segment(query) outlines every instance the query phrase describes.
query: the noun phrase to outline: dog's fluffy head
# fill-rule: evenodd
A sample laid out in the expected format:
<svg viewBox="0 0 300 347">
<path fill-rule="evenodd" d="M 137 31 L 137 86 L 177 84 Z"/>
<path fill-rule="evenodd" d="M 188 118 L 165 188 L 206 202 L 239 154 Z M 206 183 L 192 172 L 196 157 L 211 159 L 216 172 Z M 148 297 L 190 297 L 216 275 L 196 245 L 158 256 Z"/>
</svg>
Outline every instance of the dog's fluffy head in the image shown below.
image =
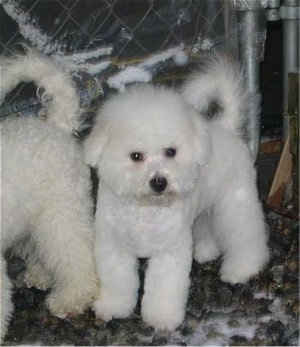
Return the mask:
<svg viewBox="0 0 300 347">
<path fill-rule="evenodd" d="M 84 144 L 86 161 L 90 165 L 97 168 L 102 184 L 106 185 L 115 195 L 152 202 L 159 202 L 187 194 L 194 189 L 199 166 L 204 165 L 209 155 L 209 138 L 206 126 L 191 107 L 176 92 L 164 88 L 144 85 L 134 87 L 121 94 L 112 97 L 103 105 L 97 118 L 94 128 Z"/>
</svg>

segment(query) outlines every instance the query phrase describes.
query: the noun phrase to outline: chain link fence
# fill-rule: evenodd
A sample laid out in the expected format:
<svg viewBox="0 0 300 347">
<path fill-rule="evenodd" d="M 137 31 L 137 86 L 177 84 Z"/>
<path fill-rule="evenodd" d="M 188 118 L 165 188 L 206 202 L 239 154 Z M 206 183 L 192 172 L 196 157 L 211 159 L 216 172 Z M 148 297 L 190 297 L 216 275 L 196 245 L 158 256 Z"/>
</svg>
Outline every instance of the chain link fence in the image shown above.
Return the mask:
<svg viewBox="0 0 300 347">
<path fill-rule="evenodd" d="M 257 62 L 263 55 L 265 29 L 260 18 L 265 1 L 261 0 L 49 0 L 1 0 L 1 28 L 0 50 L 2 54 L 10 54 L 18 47 L 18 43 L 23 42 L 50 56 L 70 72 L 76 81 L 80 90 L 81 104 L 87 115 L 92 115 L 100 100 L 113 90 L 120 90 L 130 83 L 156 81 L 163 83 L 176 84 L 201 61 L 201 57 L 215 51 L 220 51 L 234 58 L 242 58 L 249 57 Z M 33 95 L 33 88 L 29 91 L 21 87 L 10 94 L 1 110 L 2 115 L 10 114 L 12 109 L 24 112 L 34 110 L 38 104 Z M 246 73 L 249 81 L 253 71 L 248 71 L 246 63 Z M 19 98 L 22 93 L 27 96 L 20 104 Z M 254 124 L 252 137 L 257 138 Z"/>
</svg>

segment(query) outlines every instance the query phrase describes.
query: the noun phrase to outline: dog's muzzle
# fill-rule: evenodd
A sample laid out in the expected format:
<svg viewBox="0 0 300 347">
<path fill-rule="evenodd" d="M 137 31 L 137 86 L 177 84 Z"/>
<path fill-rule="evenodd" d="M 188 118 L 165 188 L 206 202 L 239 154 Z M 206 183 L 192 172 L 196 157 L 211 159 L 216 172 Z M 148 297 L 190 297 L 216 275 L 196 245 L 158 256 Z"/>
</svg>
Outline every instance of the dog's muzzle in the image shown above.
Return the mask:
<svg viewBox="0 0 300 347">
<path fill-rule="evenodd" d="M 161 176 L 154 176 L 149 182 L 151 188 L 154 192 L 159 194 L 163 193 L 166 188 L 168 184 L 167 180 L 165 177 Z"/>
</svg>

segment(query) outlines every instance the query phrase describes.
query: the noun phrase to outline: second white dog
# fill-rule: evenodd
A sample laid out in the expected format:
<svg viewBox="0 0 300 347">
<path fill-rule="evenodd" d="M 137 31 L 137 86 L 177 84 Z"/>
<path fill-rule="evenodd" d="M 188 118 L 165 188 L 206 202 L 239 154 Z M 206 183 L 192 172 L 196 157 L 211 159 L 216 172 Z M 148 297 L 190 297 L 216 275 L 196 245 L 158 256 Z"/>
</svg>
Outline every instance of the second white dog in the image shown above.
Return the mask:
<svg viewBox="0 0 300 347">
<path fill-rule="evenodd" d="M 21 254 L 26 261 L 27 268 L 25 279 L 27 286 L 35 286 L 41 289 L 53 288 L 47 298 L 47 306 L 53 314 L 60 317 L 83 312 L 93 300 L 98 290 L 98 284 L 93 253 L 94 230 L 92 215 L 92 201 L 90 193 L 90 169 L 84 164 L 82 149 L 71 133 L 80 127 L 79 99 L 71 78 L 46 57 L 33 50 L 29 50 L 27 55 L 18 55 L 8 58 L 1 57 L 1 102 L 9 91 L 22 81 L 34 81 L 38 87 L 44 89 L 43 97 L 52 98 L 46 105 L 46 119 L 39 117 L 10 117 L 0 121 L 1 146 L 1 275 L 0 340 L 4 337 L 13 311 L 11 283 L 6 271 L 6 264 L 3 254 L 9 247 Z"/>
<path fill-rule="evenodd" d="M 106 320 L 129 316 L 133 311 L 136 304 L 139 285 L 137 267 L 137 257 L 149 258 L 141 310 L 144 321 L 156 328 L 173 330 L 184 320 L 189 284 L 189 276 L 193 254 L 200 263 L 222 256 L 221 278 L 225 281 L 242 283 L 261 270 L 268 260 L 267 239 L 261 207 L 258 200 L 255 182 L 256 176 L 249 150 L 239 135 L 239 130 L 245 120 L 247 101 L 247 94 L 242 82 L 242 75 L 236 67 L 218 58 L 206 67 L 202 73 L 191 78 L 184 87 L 182 94 L 160 87 L 147 86 L 135 87 L 108 100 L 101 109 L 92 132 L 85 143 L 86 162 L 97 168 L 100 179 L 96 217 L 96 239 L 95 254 L 99 273 L 102 279 L 102 288 L 94 306 L 96 315 Z M 215 120 L 208 121 L 199 116 L 195 109 L 202 113 L 213 99 L 219 100 L 222 110 Z"/>
</svg>

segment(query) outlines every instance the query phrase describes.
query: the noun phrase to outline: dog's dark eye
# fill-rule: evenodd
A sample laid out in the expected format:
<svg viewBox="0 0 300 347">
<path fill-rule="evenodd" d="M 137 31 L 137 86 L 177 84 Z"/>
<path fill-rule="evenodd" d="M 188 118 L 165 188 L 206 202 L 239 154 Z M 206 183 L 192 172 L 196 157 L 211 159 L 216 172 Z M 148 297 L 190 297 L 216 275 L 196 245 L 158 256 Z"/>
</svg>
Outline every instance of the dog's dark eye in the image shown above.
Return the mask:
<svg viewBox="0 0 300 347">
<path fill-rule="evenodd" d="M 131 159 L 136 162 L 139 162 L 144 160 L 144 157 L 142 153 L 140 152 L 132 152 L 130 155 Z"/>
<path fill-rule="evenodd" d="M 165 152 L 165 156 L 170 158 L 175 157 L 177 152 L 175 148 L 171 147 L 167 148 L 166 147 L 164 154 Z"/>
</svg>

